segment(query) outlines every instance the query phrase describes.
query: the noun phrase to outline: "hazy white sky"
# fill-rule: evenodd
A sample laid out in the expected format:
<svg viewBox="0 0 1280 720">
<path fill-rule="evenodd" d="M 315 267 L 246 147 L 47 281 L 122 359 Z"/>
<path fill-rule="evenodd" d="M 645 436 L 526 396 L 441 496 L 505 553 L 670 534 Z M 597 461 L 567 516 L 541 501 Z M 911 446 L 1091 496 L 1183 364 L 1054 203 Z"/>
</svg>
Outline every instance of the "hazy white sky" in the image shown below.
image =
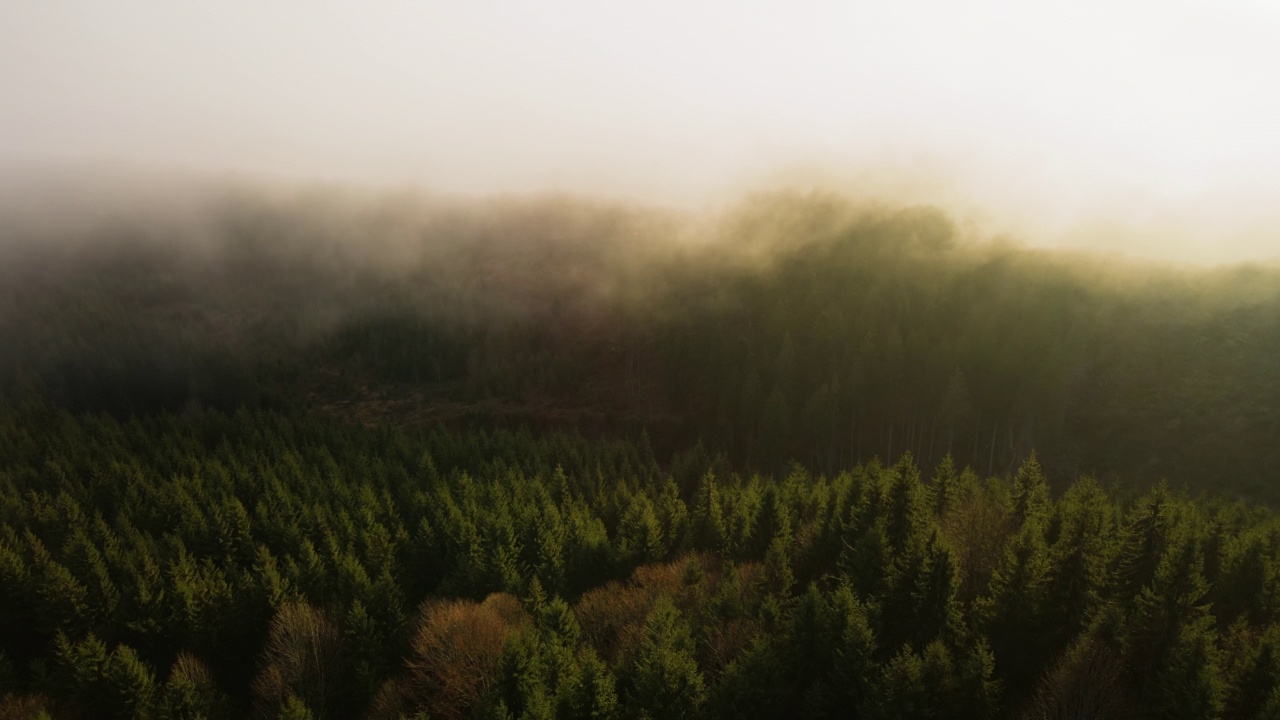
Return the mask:
<svg viewBox="0 0 1280 720">
<path fill-rule="evenodd" d="M 541 2 L 354 0 L 3 0 L 0 4 L 0 169 L 11 175 L 43 166 L 232 172 L 251 177 L 417 185 L 446 193 L 566 189 L 697 205 L 772 181 L 823 182 L 984 213 L 993 226 L 1046 242 L 1073 242 L 1188 260 L 1280 257 L 1280 0 L 1000 2 L 900 0 L 882 2 L 545 0 Z"/>
</svg>

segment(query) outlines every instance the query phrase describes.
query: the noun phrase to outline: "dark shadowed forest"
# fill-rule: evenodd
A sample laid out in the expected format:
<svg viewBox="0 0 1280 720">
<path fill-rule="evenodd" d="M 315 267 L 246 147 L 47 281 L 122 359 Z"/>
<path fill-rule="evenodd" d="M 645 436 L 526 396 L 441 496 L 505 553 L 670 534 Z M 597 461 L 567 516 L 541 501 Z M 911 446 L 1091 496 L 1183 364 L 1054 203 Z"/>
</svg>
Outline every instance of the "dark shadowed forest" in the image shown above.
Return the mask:
<svg viewBox="0 0 1280 720">
<path fill-rule="evenodd" d="M 0 717 L 7 718 L 982 718 L 1280 718 L 1280 271 L 1266 266 L 1168 267 L 974 237 L 935 208 L 866 206 L 825 193 L 760 194 L 715 217 L 558 197 L 458 201 L 317 191 L 274 198 L 234 192 L 163 220 L 130 212 L 80 225 L 6 224 L 0 231 Z"/>
</svg>

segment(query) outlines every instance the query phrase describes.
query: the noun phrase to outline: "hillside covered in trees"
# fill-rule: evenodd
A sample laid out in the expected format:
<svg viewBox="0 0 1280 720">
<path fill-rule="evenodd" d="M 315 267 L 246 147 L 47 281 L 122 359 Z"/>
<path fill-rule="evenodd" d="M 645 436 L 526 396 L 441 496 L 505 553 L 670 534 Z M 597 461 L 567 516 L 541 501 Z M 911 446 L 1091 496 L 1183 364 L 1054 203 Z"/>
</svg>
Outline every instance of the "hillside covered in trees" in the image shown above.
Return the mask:
<svg viewBox="0 0 1280 720">
<path fill-rule="evenodd" d="M 278 199 L 232 195 L 166 220 L 126 215 L 71 231 L 9 223 L 0 241 L 0 718 L 689 718 L 693 717 L 1042 718 L 1268 718 L 1280 716 L 1280 443 L 1280 271 L 1263 267 L 1177 270 L 971 239 L 938 210 L 867 208 L 830 195 L 763 195 L 715 218 L 555 198 L 454 202 L 317 194 Z"/>
<path fill-rule="evenodd" d="M 1280 525 L 1272 512 L 1229 502 L 1195 502 L 1162 486 L 1122 501 L 1091 479 L 1080 479 L 1055 499 L 1034 455 L 1009 479 L 982 480 L 947 459 L 923 473 L 909 454 L 890 467 L 875 462 L 827 477 L 796 466 L 787 476 L 742 475 L 696 448 L 678 455 L 664 472 L 646 445 L 560 434 L 387 430 L 273 412 L 199 413 L 125 422 L 38 407 L 7 408 L 0 419 L 0 576 L 6 718 L 42 707 L 57 717 L 573 717 L 1005 717 L 1273 717 L 1280 708 Z"/>
<path fill-rule="evenodd" d="M 1271 268 L 1169 269 L 969 239 L 937 210 L 867 208 L 827 195 L 761 195 L 714 219 L 558 198 L 461 203 L 317 193 L 273 200 L 232 194 L 180 217 L 159 221 L 129 214 L 58 235 L 15 223 L 0 246 L 0 386 L 9 397 L 41 397 L 71 409 L 125 416 L 189 407 L 305 407 L 375 424 L 478 423 L 635 436 L 646 429 L 661 454 L 700 440 L 745 468 L 776 473 L 793 460 L 825 472 L 909 451 L 930 466 L 947 454 L 987 475 L 1010 474 L 1032 450 L 1063 481 L 1085 473 L 1149 485 L 1158 480 L 1271 501 L 1280 443 L 1280 270 Z"/>
</svg>

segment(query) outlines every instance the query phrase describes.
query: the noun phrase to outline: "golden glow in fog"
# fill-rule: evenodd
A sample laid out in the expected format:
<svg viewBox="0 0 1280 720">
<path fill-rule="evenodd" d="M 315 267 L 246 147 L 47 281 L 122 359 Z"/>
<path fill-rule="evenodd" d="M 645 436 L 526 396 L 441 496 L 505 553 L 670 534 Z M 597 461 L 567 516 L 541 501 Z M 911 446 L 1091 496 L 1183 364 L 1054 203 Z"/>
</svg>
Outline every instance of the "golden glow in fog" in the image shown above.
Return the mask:
<svg viewBox="0 0 1280 720">
<path fill-rule="evenodd" d="M 722 200 L 760 184 L 812 182 L 874 193 L 892 200 L 936 202 L 984 225 L 1042 242 L 1069 243 L 1175 259 L 1219 261 L 1280 256 L 1280 134 L 1280 10 L 1265 0 L 1222 2 L 683 2 L 605 3 L 580 1 L 439 3 L 378 0 L 361 3 L 268 2 L 170 3 L 155 0 L 18 1 L 0 11 L 0 172 L 16 175 L 34 167 L 125 166 L 360 183 L 415 184 L 445 192 L 480 193 L 557 189 L 694 205 Z"/>
</svg>

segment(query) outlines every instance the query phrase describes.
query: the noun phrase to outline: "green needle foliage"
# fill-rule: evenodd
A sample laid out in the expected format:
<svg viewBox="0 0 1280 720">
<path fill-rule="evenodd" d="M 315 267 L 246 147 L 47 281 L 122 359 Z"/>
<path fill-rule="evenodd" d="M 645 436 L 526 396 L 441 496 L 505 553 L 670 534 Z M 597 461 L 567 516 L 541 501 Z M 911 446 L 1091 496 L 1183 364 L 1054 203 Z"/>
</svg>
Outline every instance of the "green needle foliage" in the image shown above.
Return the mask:
<svg viewBox="0 0 1280 720">
<path fill-rule="evenodd" d="M 701 478 L 683 495 L 643 443 L 551 433 L 365 428 L 306 413 L 206 411 L 126 421 L 30 405 L 0 407 L 0 568 L 4 573 L 0 667 L 6 708 L 56 717 L 512 717 L 931 717 L 1049 716 L 1070 707 L 1150 709 L 1167 717 L 1264 717 L 1278 692 L 1280 519 L 1263 508 L 1195 498 L 1159 486 L 1143 494 L 1114 493 L 1085 477 L 1056 497 L 1033 455 L 1009 479 L 984 479 L 947 461 L 927 480 L 908 454 L 891 466 L 864 464 L 829 477 L 797 467 L 785 477 L 744 476 L 695 448 L 670 462 Z"/>
</svg>

